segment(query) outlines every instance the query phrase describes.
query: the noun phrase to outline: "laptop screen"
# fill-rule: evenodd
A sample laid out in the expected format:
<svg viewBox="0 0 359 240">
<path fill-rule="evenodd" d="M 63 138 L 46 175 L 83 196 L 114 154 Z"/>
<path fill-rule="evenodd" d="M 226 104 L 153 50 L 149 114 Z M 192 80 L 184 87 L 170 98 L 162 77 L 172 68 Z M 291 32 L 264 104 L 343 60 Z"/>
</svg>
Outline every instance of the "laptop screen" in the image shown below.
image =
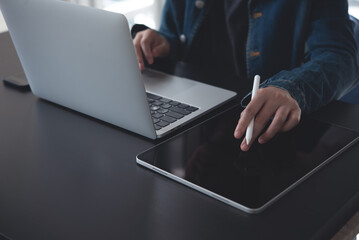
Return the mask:
<svg viewBox="0 0 359 240">
<path fill-rule="evenodd" d="M 145 162 L 147 166 L 151 166 L 176 176 L 175 180 L 181 179 L 190 184 L 186 185 L 199 187 L 221 196 L 249 209 L 259 209 L 292 187 L 322 165 L 330 160 L 357 139 L 359 134 L 356 132 L 309 118 L 303 119 L 295 129 L 286 133 L 281 133 L 267 143 L 262 145 L 255 143 L 248 152 L 241 151 L 239 147 L 242 139 L 238 140 L 233 137 L 233 132 L 239 117 L 239 106 L 230 110 L 139 155 L 138 159 Z"/>
</svg>

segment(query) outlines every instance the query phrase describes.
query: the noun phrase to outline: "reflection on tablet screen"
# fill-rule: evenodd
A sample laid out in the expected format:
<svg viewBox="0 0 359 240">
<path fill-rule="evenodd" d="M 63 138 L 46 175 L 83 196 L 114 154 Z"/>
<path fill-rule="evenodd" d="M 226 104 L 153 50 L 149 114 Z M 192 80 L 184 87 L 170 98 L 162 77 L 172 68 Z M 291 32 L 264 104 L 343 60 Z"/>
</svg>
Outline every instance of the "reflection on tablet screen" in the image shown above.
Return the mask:
<svg viewBox="0 0 359 240">
<path fill-rule="evenodd" d="M 248 152 L 241 151 L 239 147 L 241 141 L 234 139 L 233 132 L 238 120 L 238 110 L 235 108 L 209 121 L 167 141 L 137 156 L 139 163 L 143 162 L 145 166 L 169 173 L 176 176 L 175 180 L 183 179 L 192 187 L 199 186 L 201 191 L 207 193 L 204 189 L 221 196 L 234 202 L 234 206 L 249 212 L 260 211 L 263 206 L 267 205 L 311 172 L 330 160 L 358 137 L 359 133 L 312 119 L 305 119 L 292 131 L 285 133 L 281 133 L 267 143 L 262 145 L 255 143 Z"/>
</svg>

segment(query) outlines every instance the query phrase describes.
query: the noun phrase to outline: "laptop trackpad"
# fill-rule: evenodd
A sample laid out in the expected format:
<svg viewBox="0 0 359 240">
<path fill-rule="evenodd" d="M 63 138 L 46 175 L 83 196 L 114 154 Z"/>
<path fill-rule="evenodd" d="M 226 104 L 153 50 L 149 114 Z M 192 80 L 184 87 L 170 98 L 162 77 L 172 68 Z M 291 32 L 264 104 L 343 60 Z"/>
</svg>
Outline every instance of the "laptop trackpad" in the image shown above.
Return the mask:
<svg viewBox="0 0 359 240">
<path fill-rule="evenodd" d="M 183 93 L 185 91 L 197 85 L 194 81 L 187 79 L 151 70 L 145 70 L 142 74 L 142 78 L 144 82 L 146 91 L 154 93 L 159 95 L 166 96 L 170 98 Z"/>
</svg>

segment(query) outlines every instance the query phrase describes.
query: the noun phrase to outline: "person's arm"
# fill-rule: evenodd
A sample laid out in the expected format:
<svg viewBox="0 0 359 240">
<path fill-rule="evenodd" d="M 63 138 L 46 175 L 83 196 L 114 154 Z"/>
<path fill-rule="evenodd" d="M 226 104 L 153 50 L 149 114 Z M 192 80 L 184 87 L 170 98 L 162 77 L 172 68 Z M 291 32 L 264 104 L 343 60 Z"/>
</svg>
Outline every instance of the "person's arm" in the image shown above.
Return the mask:
<svg viewBox="0 0 359 240">
<path fill-rule="evenodd" d="M 151 65 L 154 61 L 154 59 L 159 57 L 164 58 L 169 58 L 173 60 L 178 60 L 180 55 L 183 51 L 180 49 L 181 45 L 179 41 L 180 25 L 183 21 L 179 18 L 184 15 L 180 13 L 183 11 L 185 1 L 166 1 L 163 10 L 162 19 L 159 31 L 153 30 L 144 25 L 136 25 L 131 29 L 132 37 L 134 38 L 133 42 L 141 71 L 143 70 L 145 65 L 144 60 L 146 59 L 147 63 Z"/>
<path fill-rule="evenodd" d="M 255 98 L 250 103 L 242 113 L 234 134 L 236 138 L 242 137 L 251 119 L 256 116 L 253 140 L 260 134 L 272 117 L 273 119 L 269 126 L 262 135 L 258 138 L 259 143 L 264 143 L 271 139 L 274 135 L 281 131 L 286 131 L 291 129 L 299 123 L 301 112 L 308 113 L 313 111 L 335 99 L 339 98 L 348 90 L 354 86 L 358 81 L 358 68 L 356 59 L 357 51 L 356 45 L 353 36 L 353 29 L 347 13 L 347 0 L 318 0 L 313 2 L 311 17 L 311 30 L 307 39 L 307 51 L 304 64 L 291 70 L 285 70 L 278 73 L 261 84 L 261 88 Z M 242 150 L 248 150 L 254 140 L 247 144 L 244 139 L 241 146 Z"/>
<path fill-rule="evenodd" d="M 168 56 L 170 51 L 170 46 L 167 40 L 162 36 L 155 31 L 151 29 L 147 29 L 142 31 L 138 32 L 133 40 L 135 51 L 138 61 L 140 70 L 143 71 L 145 67 L 145 58 L 149 65 L 153 64 L 155 58 Z"/>
<path fill-rule="evenodd" d="M 320 1 L 313 1 L 313 5 L 311 17 L 311 30 L 307 39 L 307 50 L 304 64 L 297 68 L 287 71 L 282 71 L 267 80 L 261 87 L 272 86 L 278 87 L 288 91 L 298 103 L 301 109 L 305 113 L 310 113 L 336 99 L 338 99 L 357 84 L 359 80 L 357 57 L 357 49 L 353 34 L 353 27 L 348 15 L 348 8 L 346 0 L 322 0 Z"/>
</svg>

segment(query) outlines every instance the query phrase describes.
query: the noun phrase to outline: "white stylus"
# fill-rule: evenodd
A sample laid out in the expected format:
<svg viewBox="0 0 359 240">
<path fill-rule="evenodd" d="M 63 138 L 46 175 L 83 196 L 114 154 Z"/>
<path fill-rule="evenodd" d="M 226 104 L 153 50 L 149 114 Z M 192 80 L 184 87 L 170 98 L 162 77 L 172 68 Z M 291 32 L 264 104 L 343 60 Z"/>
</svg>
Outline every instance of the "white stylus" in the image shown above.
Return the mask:
<svg viewBox="0 0 359 240">
<path fill-rule="evenodd" d="M 252 137 L 254 124 L 254 118 L 253 118 L 247 128 L 246 133 L 246 137 L 245 135 L 247 145 L 249 145 L 250 142 Z M 259 87 L 260 77 L 259 75 L 255 75 L 254 79 L 252 92 L 251 99 L 252 101 L 255 96 Z"/>
</svg>

